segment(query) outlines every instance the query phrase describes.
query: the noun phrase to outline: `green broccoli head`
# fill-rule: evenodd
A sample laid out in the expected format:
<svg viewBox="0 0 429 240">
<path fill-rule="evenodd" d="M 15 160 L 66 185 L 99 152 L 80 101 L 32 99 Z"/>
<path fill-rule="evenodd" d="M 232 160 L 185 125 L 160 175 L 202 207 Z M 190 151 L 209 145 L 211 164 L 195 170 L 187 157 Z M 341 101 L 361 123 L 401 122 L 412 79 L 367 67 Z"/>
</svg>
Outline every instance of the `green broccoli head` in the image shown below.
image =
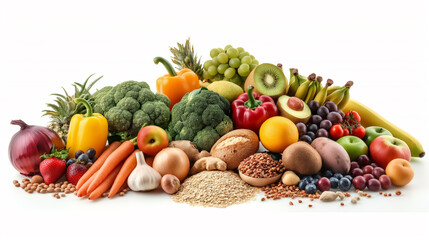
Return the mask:
<svg viewBox="0 0 429 240">
<path fill-rule="evenodd" d="M 169 107 L 170 101 L 165 95 L 152 93 L 147 82 L 127 81 L 117 85 L 114 87 L 106 87 L 98 91 L 94 95 L 95 104 L 94 107 L 94 111 L 102 114 L 107 118 L 110 133 L 115 134 L 127 135 L 130 137 L 135 137 L 140 129 L 144 125 L 156 125 L 166 129 L 170 120 L 170 112 Z"/>
<path fill-rule="evenodd" d="M 174 106 L 171 113 L 171 121 L 168 127 L 168 131 L 173 140 L 188 140 L 193 141 L 200 150 L 205 150 L 209 151 L 214 144 L 220 137 L 233 129 L 233 123 L 229 116 L 231 111 L 229 102 L 223 97 L 216 93 L 205 88 L 201 88 L 188 93 L 176 104 Z"/>
</svg>

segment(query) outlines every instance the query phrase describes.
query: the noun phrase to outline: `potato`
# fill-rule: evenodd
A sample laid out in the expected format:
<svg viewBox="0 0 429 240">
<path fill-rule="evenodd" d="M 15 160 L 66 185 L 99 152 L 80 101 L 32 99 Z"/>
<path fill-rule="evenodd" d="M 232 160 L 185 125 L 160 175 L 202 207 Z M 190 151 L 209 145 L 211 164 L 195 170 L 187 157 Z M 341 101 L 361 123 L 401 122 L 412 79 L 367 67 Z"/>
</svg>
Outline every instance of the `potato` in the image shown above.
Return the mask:
<svg viewBox="0 0 429 240">
<path fill-rule="evenodd" d="M 311 175 L 315 174 L 319 172 L 322 166 L 322 162 L 321 157 L 317 151 L 306 142 L 300 141 L 290 145 L 283 151 L 282 160 L 283 165 L 289 170 L 291 170 L 299 174 L 306 175 Z"/>
<path fill-rule="evenodd" d="M 219 158 L 224 161 L 227 165 L 227 169 L 235 169 L 239 166 L 240 162 L 257 151 L 259 147 L 259 140 L 257 135 L 253 131 L 245 129 L 238 129 L 230 132 L 221 137 L 213 146 L 210 152 L 211 156 Z"/>
<path fill-rule="evenodd" d="M 311 145 L 320 155 L 322 159 L 323 167 L 326 169 L 332 170 L 335 173 L 347 174 L 350 169 L 350 158 L 347 152 L 341 145 L 334 141 L 328 138 L 323 137 L 319 137 L 314 140 Z"/>
</svg>

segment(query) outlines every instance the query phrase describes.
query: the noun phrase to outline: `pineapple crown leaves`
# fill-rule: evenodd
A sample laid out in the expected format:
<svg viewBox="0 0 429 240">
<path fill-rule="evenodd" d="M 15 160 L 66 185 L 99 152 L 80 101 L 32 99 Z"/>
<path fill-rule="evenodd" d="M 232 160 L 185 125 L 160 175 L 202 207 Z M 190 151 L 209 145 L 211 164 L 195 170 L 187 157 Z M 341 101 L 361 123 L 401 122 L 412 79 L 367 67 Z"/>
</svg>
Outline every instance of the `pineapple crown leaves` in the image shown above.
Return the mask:
<svg viewBox="0 0 429 240">
<path fill-rule="evenodd" d="M 177 48 L 170 47 L 170 51 L 173 55 L 171 58 L 172 62 L 176 65 L 176 69 L 181 70 L 184 68 L 188 68 L 195 72 L 199 78 L 200 79 L 202 79 L 203 71 L 203 69 L 201 63 L 201 56 L 199 59 L 195 53 L 194 48 L 190 43 L 190 38 L 188 38 L 185 43 L 186 44 L 177 43 Z"/>
<path fill-rule="evenodd" d="M 89 91 L 93 87 L 95 83 L 99 81 L 103 76 L 101 76 L 96 79 L 87 86 L 89 79 L 95 74 L 91 74 L 84 82 L 83 84 L 75 82 L 71 85 L 74 87 L 74 94 L 70 96 L 63 86 L 64 94 L 55 93 L 50 95 L 58 97 L 53 101 L 56 103 L 48 103 L 47 106 L 52 109 L 47 110 L 43 110 L 44 114 L 41 116 L 50 116 L 53 122 L 57 122 L 63 124 L 69 122 L 74 114 L 82 114 L 86 112 L 86 108 L 81 103 L 77 104 L 74 101 L 75 98 L 84 98 L 92 104 L 93 102 L 93 98 Z"/>
</svg>

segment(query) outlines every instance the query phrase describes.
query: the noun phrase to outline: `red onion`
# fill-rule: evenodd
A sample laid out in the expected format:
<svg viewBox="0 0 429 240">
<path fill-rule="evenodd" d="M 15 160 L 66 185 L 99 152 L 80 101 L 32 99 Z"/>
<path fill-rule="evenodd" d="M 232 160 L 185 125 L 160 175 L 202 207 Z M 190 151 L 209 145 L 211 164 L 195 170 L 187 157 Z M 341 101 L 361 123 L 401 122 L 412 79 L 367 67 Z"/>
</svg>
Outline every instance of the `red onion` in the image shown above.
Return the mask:
<svg viewBox="0 0 429 240">
<path fill-rule="evenodd" d="M 22 175 L 30 176 L 39 173 L 39 165 L 41 161 L 40 156 L 46 153 L 49 153 L 54 144 L 57 149 L 64 149 L 65 146 L 63 142 L 56 132 L 48 128 L 39 126 L 28 125 L 21 120 L 14 120 L 10 123 L 21 127 L 20 131 L 13 136 L 9 145 L 9 156 L 12 164 Z"/>
</svg>

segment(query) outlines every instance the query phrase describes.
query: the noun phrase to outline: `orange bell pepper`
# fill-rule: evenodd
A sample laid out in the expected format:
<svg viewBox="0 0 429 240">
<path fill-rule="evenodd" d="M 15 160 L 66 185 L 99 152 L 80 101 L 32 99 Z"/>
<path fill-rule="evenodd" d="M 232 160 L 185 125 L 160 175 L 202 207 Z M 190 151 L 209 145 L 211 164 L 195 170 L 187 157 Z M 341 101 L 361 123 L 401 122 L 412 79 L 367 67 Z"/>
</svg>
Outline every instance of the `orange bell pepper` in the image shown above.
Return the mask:
<svg viewBox="0 0 429 240">
<path fill-rule="evenodd" d="M 170 103 L 169 108 L 172 109 L 174 105 L 180 101 L 185 94 L 194 90 L 200 88 L 199 79 L 196 73 L 186 67 L 177 73 L 174 70 L 171 64 L 165 59 L 161 57 L 155 57 L 154 60 L 155 64 L 162 63 L 168 72 L 169 73 L 158 78 L 156 82 L 157 92 L 166 95 L 170 99 Z"/>
</svg>

